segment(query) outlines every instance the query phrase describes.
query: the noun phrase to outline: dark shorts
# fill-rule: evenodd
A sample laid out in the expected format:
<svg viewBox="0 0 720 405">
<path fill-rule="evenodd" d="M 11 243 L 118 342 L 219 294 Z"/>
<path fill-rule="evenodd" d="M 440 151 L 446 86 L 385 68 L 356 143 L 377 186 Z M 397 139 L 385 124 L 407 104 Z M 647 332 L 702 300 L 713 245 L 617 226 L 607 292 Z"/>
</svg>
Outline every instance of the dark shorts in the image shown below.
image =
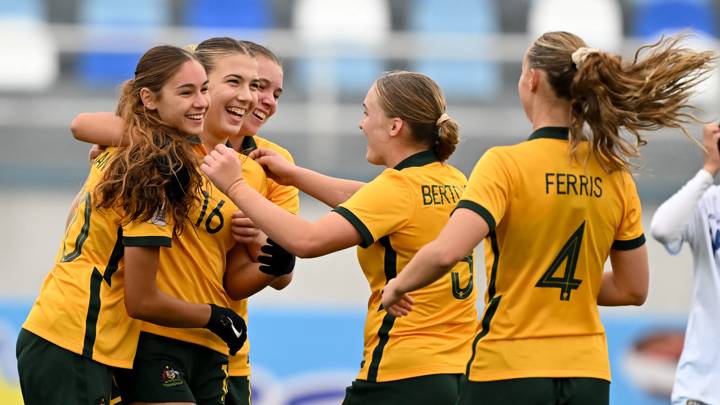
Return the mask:
<svg viewBox="0 0 720 405">
<path fill-rule="evenodd" d="M 53 404 L 76 405 L 110 405 L 112 375 L 110 367 L 60 347 L 22 328 L 17 339 L 16 353 L 22 394 L 26 405 L 42 405 Z"/>
<path fill-rule="evenodd" d="M 461 389 L 461 395 L 458 405 L 471 405 L 475 404 L 492 405 L 520 404 L 529 405 L 551 405 L 559 403 L 566 405 L 609 405 L 609 382 L 605 380 L 592 378 L 523 378 L 483 382 L 467 382 Z"/>
<path fill-rule="evenodd" d="M 251 405 L 251 392 L 249 380 L 247 376 L 240 377 L 236 376 L 232 376 L 228 378 L 227 386 L 228 390 L 225 400 L 225 405 Z"/>
<path fill-rule="evenodd" d="M 362 380 L 354 380 L 351 386 L 347 388 L 343 405 L 363 405 L 367 404 L 382 405 L 410 404 L 417 405 L 454 405 L 457 399 L 461 374 L 438 374 L 385 382 L 370 382 Z"/>
<path fill-rule="evenodd" d="M 201 405 L 223 405 L 226 392 L 227 365 L 228 361 L 226 356 L 206 347 L 147 333 L 141 333 L 137 351 L 132 370 L 115 369 L 115 377 L 123 403 L 142 402 L 191 402 Z"/>
</svg>

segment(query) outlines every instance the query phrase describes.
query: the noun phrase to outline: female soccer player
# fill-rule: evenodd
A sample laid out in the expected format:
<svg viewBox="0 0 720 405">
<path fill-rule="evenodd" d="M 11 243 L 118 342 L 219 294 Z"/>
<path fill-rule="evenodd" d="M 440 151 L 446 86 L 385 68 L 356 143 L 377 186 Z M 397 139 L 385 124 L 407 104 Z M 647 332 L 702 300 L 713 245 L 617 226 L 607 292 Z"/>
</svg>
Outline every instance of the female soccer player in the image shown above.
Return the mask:
<svg viewBox="0 0 720 405">
<path fill-rule="evenodd" d="M 91 405 L 110 402 L 111 368 L 131 368 L 140 333 L 140 323 L 136 318 L 174 327 L 206 328 L 223 338 L 233 350 L 239 349 L 244 339 L 244 321 L 231 310 L 214 305 L 188 303 L 159 291 L 155 283 L 160 247 L 170 247 L 174 234 L 181 233 L 187 225 L 185 218 L 196 203 L 194 191 L 200 188 L 202 177 L 197 168 L 197 158 L 190 136 L 201 133 L 208 104 L 206 71 L 193 55 L 179 48 L 160 45 L 146 52 L 137 65 L 135 77 L 124 84 L 117 112 L 128 124 L 126 131 L 133 134 L 134 144 L 123 150 L 111 149 L 95 160 L 82 194 L 83 198 L 68 229 L 52 270 L 47 277 L 18 338 L 17 351 L 21 386 L 26 404 L 74 403 Z"/>
<path fill-rule="evenodd" d="M 695 52 L 679 46 L 677 38 L 639 49 L 647 55 L 628 62 L 608 53 L 587 47 L 581 38 L 566 32 L 548 32 L 535 41 L 525 55 L 518 87 L 520 99 L 534 131 L 526 141 L 513 146 L 490 148 L 477 163 L 455 212 L 439 236 L 419 251 L 403 272 L 384 289 L 383 304 L 391 314 L 401 317 L 417 307 L 405 294 L 420 289 L 442 276 L 486 237 L 487 294 L 481 329 L 476 336 L 467 372 L 470 382 L 461 394 L 460 404 L 608 404 L 610 373 L 605 333 L 598 315 L 597 305 L 641 305 L 647 296 L 648 268 L 640 202 L 630 170 L 630 159 L 638 156 L 638 147 L 646 142 L 638 131 L 666 127 L 682 127 L 691 117 L 684 112 L 691 89 L 708 70 L 714 55 L 710 52 Z M 603 265 L 609 256 L 613 272 L 603 273 Z M 620 136 L 621 129 L 633 135 L 634 144 Z"/>
<path fill-rule="evenodd" d="M 234 242 L 229 225 L 232 214 L 238 209 L 215 188 L 203 183 L 199 196 L 202 202 L 189 216 L 193 229 L 178 236 L 176 244 L 183 247 L 161 256 L 158 283 L 163 290 L 175 296 L 196 302 L 222 302 L 231 305 L 230 299 L 244 298 L 264 287 L 277 278 L 262 272 L 255 266 L 246 266 L 247 248 Z M 227 372 L 227 351 L 215 337 L 197 329 L 172 329 L 150 324 L 143 324 L 140 345 L 132 371 L 118 372 L 116 376 L 124 403 L 141 402 L 191 402 L 201 404 L 217 403 L 225 394 L 225 380 Z M 211 38 L 198 45 L 194 54 L 208 70 L 208 87 L 211 100 L 204 129 L 199 136 L 206 149 L 226 142 L 229 136 L 239 132 L 248 114 L 254 109 L 256 102 L 257 63 L 245 46 L 230 38 Z M 117 131 L 125 124 L 120 118 L 101 113 L 81 116 L 83 122 L 74 129 L 77 137 L 93 143 L 127 144 L 133 141 Z M 249 158 L 244 167 L 253 185 L 265 193 L 266 179 L 262 168 Z M 276 254 L 280 250 L 271 245 L 270 253 Z M 281 273 L 290 272 L 287 262 Z M 156 378 L 172 374 L 173 378 Z"/>
<path fill-rule="evenodd" d="M 241 153 L 248 154 L 259 148 L 270 149 L 278 152 L 286 159 L 292 162 L 292 157 L 288 151 L 277 144 L 257 135 L 262 126 L 275 114 L 283 88 L 283 68 L 279 59 L 271 50 L 259 44 L 249 41 L 241 41 L 255 56 L 258 66 L 258 101 L 254 111 L 247 117 L 240 132 L 229 138 L 230 144 Z M 249 405 L 251 395 L 249 378 L 251 370 L 249 359 L 250 342 L 246 341 L 245 345 L 236 356 L 230 358 L 228 373 L 228 392 L 225 398 L 226 405 Z M 296 215 L 299 210 L 298 188 L 279 184 L 268 178 L 266 199 Z M 235 240 L 242 243 L 255 243 L 260 232 L 240 210 L 233 215 L 232 223 Z M 239 300 L 230 306 L 247 321 L 247 300 Z M 288 277 L 277 278 L 270 285 L 277 289 L 285 288 L 289 281 Z M 262 267 L 268 270 L 274 266 Z"/>
<path fill-rule="evenodd" d="M 683 350 L 677 367 L 671 401 L 675 405 L 703 405 L 720 403 L 720 352 L 717 343 L 720 338 L 720 329 L 717 321 L 720 316 L 720 279 L 718 275 L 718 260 L 717 252 L 720 248 L 720 187 L 714 185 L 714 178 L 720 170 L 720 152 L 717 147 L 720 140 L 720 128 L 716 122 L 704 126 L 704 143 L 705 151 L 702 169 L 669 199 L 659 206 L 652 219 L 651 234 L 672 254 L 678 254 L 686 241 L 692 250 L 694 268 L 693 298 L 685 335 Z"/>
<path fill-rule="evenodd" d="M 360 373 L 346 393 L 345 404 L 453 404 L 456 398 L 459 380 L 469 356 L 470 339 L 477 326 L 471 256 L 456 265 L 451 273 L 420 291 L 417 300 L 418 311 L 408 318 L 399 320 L 379 310 L 382 286 L 401 271 L 409 258 L 441 229 L 459 198 L 466 181 L 462 173 L 444 162 L 453 152 L 458 141 L 458 126 L 445 112 L 445 101 L 436 83 L 424 75 L 408 72 L 395 72 L 380 77 L 370 89 L 364 101 L 364 116 L 359 125 L 368 140 L 367 159 L 370 163 L 387 166 L 386 170 L 368 184 L 329 177 L 294 165 L 269 152 L 257 152 L 259 158 L 282 184 L 292 184 L 336 209 L 316 222 L 311 223 L 288 213 L 263 198 L 246 184 L 234 152 L 220 145 L 205 158 L 203 169 L 217 187 L 221 189 L 271 238 L 298 256 L 311 257 L 323 255 L 359 244 L 358 257 L 371 289 L 365 328 L 365 348 Z"/>
</svg>

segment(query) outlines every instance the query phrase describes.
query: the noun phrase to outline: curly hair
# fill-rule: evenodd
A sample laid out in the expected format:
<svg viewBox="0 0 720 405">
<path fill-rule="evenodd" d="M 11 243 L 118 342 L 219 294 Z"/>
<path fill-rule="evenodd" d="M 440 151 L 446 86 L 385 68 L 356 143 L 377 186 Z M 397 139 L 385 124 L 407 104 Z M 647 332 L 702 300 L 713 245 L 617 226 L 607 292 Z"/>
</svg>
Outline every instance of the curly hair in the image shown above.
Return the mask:
<svg viewBox="0 0 720 405">
<path fill-rule="evenodd" d="M 147 51 L 141 58 L 137 65 L 134 78 L 126 81 L 123 85 L 116 113 L 125 120 L 130 146 L 117 150 L 108 163 L 101 182 L 94 190 L 97 207 L 121 209 L 124 223 L 150 221 L 159 219 L 172 224 L 175 235 L 181 233 L 189 213 L 198 204 L 203 180 L 198 168 L 199 158 L 192 148 L 191 137 L 163 122 L 157 112 L 145 108 L 140 97 L 140 89 L 145 88 L 158 95 L 166 82 L 174 76 L 186 61 L 198 60 L 190 52 L 174 46 L 157 46 Z"/>
</svg>

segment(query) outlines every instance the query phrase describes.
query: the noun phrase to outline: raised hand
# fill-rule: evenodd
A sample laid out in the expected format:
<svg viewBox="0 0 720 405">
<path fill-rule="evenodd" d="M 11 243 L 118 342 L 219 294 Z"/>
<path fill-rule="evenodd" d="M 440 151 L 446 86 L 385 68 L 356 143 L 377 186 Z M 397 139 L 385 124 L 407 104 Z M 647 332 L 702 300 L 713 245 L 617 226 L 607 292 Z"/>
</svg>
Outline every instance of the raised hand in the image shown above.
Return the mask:
<svg viewBox="0 0 720 405">
<path fill-rule="evenodd" d="M 244 182 L 241 159 L 236 151 L 222 144 L 218 144 L 209 154 L 204 157 L 204 162 L 200 167 L 216 187 L 222 192 L 227 195 L 229 190 L 234 186 Z"/>
<path fill-rule="evenodd" d="M 247 327 L 243 318 L 229 308 L 221 307 L 213 304 L 209 304 L 211 308 L 211 314 L 208 322 L 206 328 L 221 338 L 228 346 L 230 355 L 235 355 L 243 346 L 247 338 Z"/>
<path fill-rule="evenodd" d="M 293 185 L 292 178 L 296 170 L 296 166 L 279 153 L 273 150 L 261 148 L 251 152 L 249 156 L 264 167 L 266 170 L 266 174 L 277 183 L 283 185 Z"/>
<path fill-rule="evenodd" d="M 261 247 L 262 254 L 258 256 L 258 260 L 261 264 L 259 268 L 263 273 L 277 277 L 291 273 L 293 271 L 295 263 L 295 256 L 283 248 L 271 239 L 267 238 L 267 243 Z"/>
<path fill-rule="evenodd" d="M 704 131 L 703 129 L 705 151 L 704 160 L 704 169 L 706 170 L 714 176 L 720 169 L 720 153 L 718 143 L 720 140 L 720 125 L 717 123 L 711 123 L 704 126 Z"/>
</svg>

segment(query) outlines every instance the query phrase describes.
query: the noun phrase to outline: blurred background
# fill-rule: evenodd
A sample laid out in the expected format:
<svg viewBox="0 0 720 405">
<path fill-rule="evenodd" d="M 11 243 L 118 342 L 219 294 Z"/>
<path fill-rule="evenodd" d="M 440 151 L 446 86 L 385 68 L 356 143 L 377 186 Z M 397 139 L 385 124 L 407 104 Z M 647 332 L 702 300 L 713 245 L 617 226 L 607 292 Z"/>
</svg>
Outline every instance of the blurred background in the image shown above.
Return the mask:
<svg viewBox="0 0 720 405">
<path fill-rule="evenodd" d="M 187 45 L 216 35 L 256 41 L 273 49 L 283 59 L 285 80 L 278 112 L 261 133 L 290 150 L 298 164 L 332 175 L 368 181 L 381 170 L 365 161 L 365 139 L 357 128 L 365 93 L 379 73 L 394 69 L 416 70 L 432 76 L 445 91 L 449 112 L 461 125 L 462 144 L 450 161 L 468 175 L 479 156 L 490 146 L 520 142 L 532 132 L 515 92 L 524 51 L 539 33 L 565 29 L 581 36 L 591 45 L 631 58 L 639 46 L 656 41 L 661 35 L 681 31 L 693 33 L 687 44 L 698 49 L 720 49 L 717 42 L 719 0 L 122 0 L 0 0 L 0 212 L 5 223 L 0 243 L 0 404 L 20 404 L 14 352 L 16 334 L 52 261 L 62 235 L 67 209 L 87 173 L 87 146 L 72 139 L 67 126 L 79 111 L 114 111 L 119 83 L 131 77 L 140 53 L 157 44 Z M 363 318 L 369 290 L 355 259 L 354 248 L 323 258 L 299 261 L 294 282 L 283 292 L 265 291 L 250 300 L 250 328 L 255 404 L 338 404 L 361 359 Z M 613 368 L 612 404 L 667 404 L 692 289 L 691 260 L 688 250 L 671 257 L 655 241 L 649 241 L 652 274 L 650 297 L 644 307 L 603 310 Z M 701 167 L 702 152 L 678 130 L 651 133 L 635 178 L 643 201 L 646 230 L 655 207 L 682 185 Z M 705 81 L 694 98 L 700 118 L 708 121 L 720 118 L 720 73 Z M 303 197 L 300 215 L 317 219 L 329 209 Z M 478 260 L 478 290 L 484 293 L 484 267 Z M 690 126 L 691 135 L 701 138 L 700 125 Z"/>
</svg>

